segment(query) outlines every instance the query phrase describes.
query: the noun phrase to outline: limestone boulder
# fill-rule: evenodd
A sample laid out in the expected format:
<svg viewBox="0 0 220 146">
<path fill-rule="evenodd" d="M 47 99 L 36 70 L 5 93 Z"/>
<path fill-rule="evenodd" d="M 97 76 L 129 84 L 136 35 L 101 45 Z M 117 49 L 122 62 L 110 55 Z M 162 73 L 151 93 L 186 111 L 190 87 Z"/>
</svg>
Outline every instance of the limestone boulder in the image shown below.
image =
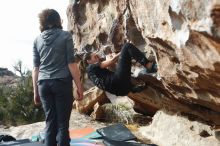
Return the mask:
<svg viewBox="0 0 220 146">
<path fill-rule="evenodd" d="M 90 116 L 93 118 L 91 119 L 98 120 L 105 120 L 105 112 L 102 106 L 99 105 L 99 103 L 96 103 L 94 106 L 94 110 Z"/>
<path fill-rule="evenodd" d="M 158 110 L 163 108 L 177 112 L 192 114 L 198 118 L 204 120 L 210 124 L 220 125 L 220 56 L 219 25 L 219 0 L 161 0 L 159 1 L 149 0 L 81 0 L 79 2 L 71 1 L 67 11 L 69 23 L 68 26 L 73 35 L 75 47 L 79 50 L 88 45 L 97 50 L 107 45 L 113 45 L 115 50 L 120 50 L 123 43 L 129 41 L 135 44 L 139 49 L 145 53 L 147 57 L 153 55 L 158 65 L 158 78 L 148 75 L 141 77 L 143 81 L 147 82 L 149 88 L 138 94 L 129 94 L 129 97 L 137 102 L 142 106 L 147 109 L 146 112 L 154 113 Z"/>
<path fill-rule="evenodd" d="M 100 89 L 96 87 L 92 87 L 92 88 L 84 92 L 84 99 L 80 101 L 75 101 L 76 105 L 77 112 L 78 110 L 80 113 L 91 114 L 91 113 L 94 109 L 94 105 L 97 103 L 100 103 L 98 104 L 103 105 L 105 103 L 109 102 L 109 101 L 106 96 L 103 90 L 100 90 Z"/>
<path fill-rule="evenodd" d="M 195 121 L 191 121 L 186 117 L 184 117 L 179 114 L 169 113 L 163 111 L 159 111 L 154 115 L 152 123 L 148 126 L 142 127 L 139 130 L 139 131 L 143 137 L 150 139 L 154 143 L 156 143 L 161 146 L 212 146 L 219 146 L 220 144 L 219 137 L 213 129 L 212 127 L 208 126 L 205 124 Z"/>
</svg>

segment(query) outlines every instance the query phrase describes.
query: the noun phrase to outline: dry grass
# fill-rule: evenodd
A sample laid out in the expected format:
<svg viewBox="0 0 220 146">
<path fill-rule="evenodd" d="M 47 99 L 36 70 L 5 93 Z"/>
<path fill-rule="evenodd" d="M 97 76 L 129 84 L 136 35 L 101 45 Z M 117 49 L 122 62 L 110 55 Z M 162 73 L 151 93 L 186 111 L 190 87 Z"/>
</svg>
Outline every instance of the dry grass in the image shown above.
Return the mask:
<svg viewBox="0 0 220 146">
<path fill-rule="evenodd" d="M 133 123 L 133 118 L 135 113 L 133 109 L 132 108 L 127 106 L 123 104 L 107 104 L 103 105 L 103 107 L 104 110 L 106 115 L 105 114 L 105 119 L 110 122 L 117 122 L 129 124 L 129 123 Z"/>
</svg>

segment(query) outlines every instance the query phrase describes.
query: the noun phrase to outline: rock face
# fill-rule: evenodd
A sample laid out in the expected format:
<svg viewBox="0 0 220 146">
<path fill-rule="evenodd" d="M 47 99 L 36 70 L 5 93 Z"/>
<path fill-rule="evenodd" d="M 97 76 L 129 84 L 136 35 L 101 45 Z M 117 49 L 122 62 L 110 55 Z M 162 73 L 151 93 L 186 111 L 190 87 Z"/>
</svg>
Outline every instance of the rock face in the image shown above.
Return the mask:
<svg viewBox="0 0 220 146">
<path fill-rule="evenodd" d="M 109 101 L 106 96 L 104 92 L 105 91 L 103 91 L 96 87 L 94 87 L 90 89 L 85 92 L 84 93 L 84 99 L 80 101 L 75 101 L 76 105 L 76 109 L 81 113 L 91 114 L 91 113 L 93 110 L 94 105 L 97 103 L 100 103 L 98 104 L 103 105 L 105 103 L 109 102 Z"/>
<path fill-rule="evenodd" d="M 34 135 L 38 135 L 39 133 L 40 132 L 44 130 L 45 126 L 45 122 L 37 122 L 39 123 L 35 123 L 27 125 L 23 125 L 15 127 L 11 127 L 6 129 L 2 128 L 0 128 L 0 134 L 4 135 L 7 134 L 12 136 L 16 138 L 17 139 L 32 139 L 30 138 Z"/>
<path fill-rule="evenodd" d="M 151 139 L 152 142 L 156 143 L 161 146 L 212 146 L 218 146 L 220 145 L 220 141 L 218 140 L 220 136 L 215 133 L 215 131 L 213 131 L 211 127 L 199 122 L 195 121 L 191 121 L 185 118 L 180 115 L 171 113 L 167 113 L 163 111 L 159 111 L 154 115 L 152 123 L 147 127 L 141 127 L 139 130 L 142 134 L 145 137 Z"/>
<path fill-rule="evenodd" d="M 213 20 L 213 25 L 212 29 L 211 29 L 214 36 L 215 37 L 217 38 L 215 39 L 220 39 L 220 4 L 218 4 L 214 5 L 214 6 L 211 13 L 211 17 Z"/>
<path fill-rule="evenodd" d="M 14 73 L 10 71 L 6 68 L 1 68 L 0 66 L 0 86 L 11 85 L 15 85 L 17 82 L 16 78 L 18 77 L 14 74 Z"/>
<path fill-rule="evenodd" d="M 13 73 L 6 68 L 0 68 L 0 76 L 15 76 L 14 73 Z"/>
<path fill-rule="evenodd" d="M 128 40 L 135 44 L 140 50 L 146 53 L 146 56 L 154 55 L 158 64 L 158 74 L 162 80 L 158 80 L 150 76 L 141 77 L 148 83 L 149 88 L 143 92 L 138 94 L 131 94 L 128 96 L 141 104 L 147 111 L 154 112 L 159 109 L 163 108 L 175 111 L 186 113 L 194 116 L 206 121 L 210 124 L 220 125 L 220 48 L 219 31 L 220 25 L 219 12 L 220 14 L 219 0 L 162 0 L 158 1 L 150 0 L 83 0 L 79 1 L 71 1 L 67 11 L 69 23 L 69 28 L 73 34 L 74 41 L 76 49 L 80 49 L 88 45 L 94 48 L 101 48 L 107 45 L 114 45 L 115 50 L 120 50 L 121 44 Z"/>
</svg>

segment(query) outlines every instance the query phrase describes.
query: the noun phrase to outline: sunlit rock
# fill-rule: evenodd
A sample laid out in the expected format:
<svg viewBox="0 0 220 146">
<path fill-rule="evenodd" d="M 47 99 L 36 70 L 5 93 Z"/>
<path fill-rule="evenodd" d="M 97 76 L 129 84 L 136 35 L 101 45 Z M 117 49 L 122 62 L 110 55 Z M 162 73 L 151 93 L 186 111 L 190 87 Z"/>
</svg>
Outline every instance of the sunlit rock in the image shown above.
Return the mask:
<svg viewBox="0 0 220 146">
<path fill-rule="evenodd" d="M 87 45 L 97 49 L 102 48 L 107 45 L 113 45 L 115 50 L 120 50 L 121 45 L 125 42 L 130 41 L 136 45 L 139 49 L 145 53 L 147 57 L 153 55 L 158 65 L 158 75 L 160 79 L 150 76 L 141 77 L 143 81 L 147 82 L 149 88 L 138 94 L 129 94 L 129 97 L 137 102 L 153 115 L 158 109 L 164 108 L 168 110 L 185 113 L 189 113 L 208 122 L 210 124 L 220 125 L 220 70 L 219 16 L 219 0 L 162 0 L 158 1 L 148 0 L 105 0 L 101 1 L 95 0 L 82 0 L 75 3 L 71 2 L 67 11 L 69 23 L 68 26 L 73 35 L 75 47 L 79 50 Z"/>
<path fill-rule="evenodd" d="M 101 106 L 102 105 L 107 102 L 108 102 L 108 98 L 107 100 L 105 93 L 103 91 L 96 87 L 94 87 L 84 92 L 84 99 L 80 101 L 75 101 L 76 103 L 76 108 L 79 112 L 83 113 L 90 114 L 93 110 L 94 105 L 98 102 Z"/>
<path fill-rule="evenodd" d="M 212 146 L 218 146 L 220 145 L 219 136 L 216 135 L 215 132 L 212 127 L 208 126 L 205 124 L 195 121 L 191 121 L 186 117 L 184 117 L 178 114 L 171 113 L 167 113 L 163 111 L 158 111 L 153 118 L 152 122 L 149 126 L 143 127 L 139 129 L 140 133 L 145 137 L 149 139 L 154 143 L 156 143 L 161 146 Z"/>
</svg>

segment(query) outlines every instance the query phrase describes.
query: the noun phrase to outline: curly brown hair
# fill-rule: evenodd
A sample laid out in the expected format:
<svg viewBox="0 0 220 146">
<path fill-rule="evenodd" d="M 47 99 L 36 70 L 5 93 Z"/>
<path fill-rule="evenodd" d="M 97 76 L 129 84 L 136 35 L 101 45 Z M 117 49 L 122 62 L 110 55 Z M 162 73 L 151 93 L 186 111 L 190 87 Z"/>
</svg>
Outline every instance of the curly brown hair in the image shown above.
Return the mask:
<svg viewBox="0 0 220 146">
<path fill-rule="evenodd" d="M 40 31 L 42 32 L 49 29 L 53 28 L 57 28 L 62 29 L 61 19 L 59 14 L 56 10 L 52 9 L 44 9 L 39 15 Z"/>
</svg>

